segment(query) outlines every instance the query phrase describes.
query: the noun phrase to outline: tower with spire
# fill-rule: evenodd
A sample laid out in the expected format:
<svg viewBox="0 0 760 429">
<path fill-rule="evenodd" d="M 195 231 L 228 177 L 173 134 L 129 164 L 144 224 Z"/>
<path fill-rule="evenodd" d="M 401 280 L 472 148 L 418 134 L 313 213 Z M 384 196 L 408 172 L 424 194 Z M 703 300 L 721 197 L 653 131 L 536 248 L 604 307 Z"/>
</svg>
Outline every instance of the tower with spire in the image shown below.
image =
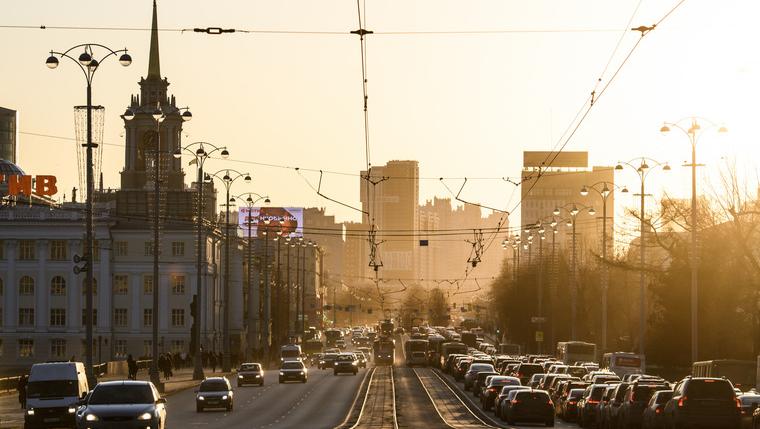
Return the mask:
<svg viewBox="0 0 760 429">
<path fill-rule="evenodd" d="M 128 121 L 123 115 L 125 130 L 125 164 L 121 176 L 121 190 L 147 190 L 153 187 L 151 173 L 152 159 L 151 155 L 159 143 L 162 159 L 167 191 L 181 191 L 184 186 L 184 174 L 181 167 L 181 161 L 173 158 L 172 154 L 181 144 L 182 125 L 183 121 L 174 96 L 167 96 L 169 81 L 161 75 L 156 1 L 154 0 L 147 76 L 140 80 L 140 95 L 132 95 L 128 109 L 134 113 L 134 118 Z M 152 115 L 159 109 L 165 116 L 159 127 Z"/>
</svg>

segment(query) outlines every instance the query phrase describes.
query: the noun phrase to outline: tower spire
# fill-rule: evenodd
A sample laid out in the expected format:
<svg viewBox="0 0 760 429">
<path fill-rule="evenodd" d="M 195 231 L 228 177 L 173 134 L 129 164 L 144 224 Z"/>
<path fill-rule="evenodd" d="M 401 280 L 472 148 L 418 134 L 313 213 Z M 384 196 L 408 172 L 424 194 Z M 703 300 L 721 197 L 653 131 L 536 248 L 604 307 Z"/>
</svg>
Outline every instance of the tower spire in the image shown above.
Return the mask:
<svg viewBox="0 0 760 429">
<path fill-rule="evenodd" d="M 158 35 L 157 12 L 156 0 L 153 0 L 153 10 L 151 34 L 149 60 L 149 65 L 147 79 L 156 78 L 161 80 L 159 53 Z"/>
</svg>

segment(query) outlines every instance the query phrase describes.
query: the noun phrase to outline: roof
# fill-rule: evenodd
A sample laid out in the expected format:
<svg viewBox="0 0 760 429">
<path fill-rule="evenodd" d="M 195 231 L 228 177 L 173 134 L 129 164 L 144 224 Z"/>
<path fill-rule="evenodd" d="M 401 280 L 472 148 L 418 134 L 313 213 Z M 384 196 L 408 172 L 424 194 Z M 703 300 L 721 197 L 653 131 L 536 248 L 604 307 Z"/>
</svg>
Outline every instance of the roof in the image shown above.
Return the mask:
<svg viewBox="0 0 760 429">
<path fill-rule="evenodd" d="M 26 174 L 22 169 L 12 162 L 4 159 L 0 159 L 0 174 L 5 175 L 24 175 Z"/>
</svg>

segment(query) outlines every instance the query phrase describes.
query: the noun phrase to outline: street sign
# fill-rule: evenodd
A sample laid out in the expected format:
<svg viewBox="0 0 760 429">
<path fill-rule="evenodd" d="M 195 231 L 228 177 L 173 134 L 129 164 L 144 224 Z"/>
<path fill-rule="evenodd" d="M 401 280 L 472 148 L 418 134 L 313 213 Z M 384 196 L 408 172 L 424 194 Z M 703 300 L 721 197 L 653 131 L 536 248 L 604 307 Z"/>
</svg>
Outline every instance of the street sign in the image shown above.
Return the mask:
<svg viewBox="0 0 760 429">
<path fill-rule="evenodd" d="M 546 322 L 546 318 L 544 317 L 540 317 L 535 316 L 531 317 L 531 323 L 537 324 L 540 323 L 544 323 Z"/>
<path fill-rule="evenodd" d="M 535 341 L 538 342 L 543 342 L 544 340 L 544 335 L 543 331 L 536 331 L 535 334 Z"/>
</svg>

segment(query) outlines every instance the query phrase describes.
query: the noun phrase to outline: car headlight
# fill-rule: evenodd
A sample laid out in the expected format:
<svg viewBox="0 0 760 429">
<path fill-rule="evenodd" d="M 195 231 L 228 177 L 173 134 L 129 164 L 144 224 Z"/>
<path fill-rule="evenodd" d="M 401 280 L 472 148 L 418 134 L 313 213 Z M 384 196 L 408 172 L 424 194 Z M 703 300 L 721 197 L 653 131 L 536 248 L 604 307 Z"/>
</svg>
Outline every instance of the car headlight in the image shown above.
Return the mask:
<svg viewBox="0 0 760 429">
<path fill-rule="evenodd" d="M 153 417 L 152 413 L 146 412 L 137 417 L 137 420 L 151 420 Z"/>
<path fill-rule="evenodd" d="M 205 400 L 204 396 L 198 396 L 198 397 L 197 399 L 201 401 Z"/>
<path fill-rule="evenodd" d="M 227 400 L 228 399 L 228 395 L 223 395 L 221 399 L 223 400 Z"/>
<path fill-rule="evenodd" d="M 303 371 L 301 371 L 301 375 L 303 375 Z"/>
<path fill-rule="evenodd" d="M 27 415 L 31 416 L 35 415 L 35 413 L 34 409 L 29 409 L 26 411 Z"/>
<path fill-rule="evenodd" d="M 85 420 L 88 421 L 98 421 L 99 419 L 96 415 L 92 414 L 88 414 L 85 416 Z"/>
<path fill-rule="evenodd" d="M 353 363 L 351 364 L 355 366 L 359 364 L 358 363 L 357 361 L 353 361 L 355 362 L 351 362 Z"/>
<path fill-rule="evenodd" d="M 284 372 L 280 371 L 279 374 L 280 376 L 284 376 L 285 375 Z"/>
<path fill-rule="evenodd" d="M 262 375 L 257 375 L 259 374 L 255 375 L 255 378 L 260 378 L 261 376 Z"/>
<path fill-rule="evenodd" d="M 76 408 L 74 407 L 69 407 L 67 411 L 68 411 L 69 414 L 72 414 L 76 412 Z"/>
<path fill-rule="evenodd" d="M 238 378 L 241 379 L 243 378 L 243 375 L 238 375 Z"/>
</svg>

